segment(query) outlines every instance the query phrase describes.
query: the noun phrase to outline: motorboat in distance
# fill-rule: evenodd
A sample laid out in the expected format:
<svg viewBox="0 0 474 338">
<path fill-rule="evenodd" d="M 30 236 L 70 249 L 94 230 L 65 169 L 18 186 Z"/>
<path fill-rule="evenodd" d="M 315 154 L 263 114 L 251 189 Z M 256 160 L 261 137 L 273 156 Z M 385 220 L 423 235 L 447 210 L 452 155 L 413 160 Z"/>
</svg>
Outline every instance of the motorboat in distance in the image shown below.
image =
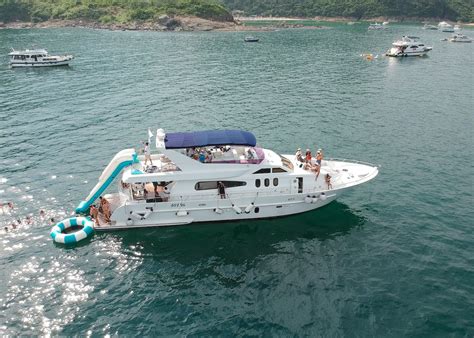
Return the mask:
<svg viewBox="0 0 474 338">
<path fill-rule="evenodd" d="M 8 54 L 10 58 L 10 67 L 42 67 L 63 66 L 67 66 L 74 57 L 71 55 L 53 56 L 48 53 L 46 49 L 28 49 L 20 51 L 12 49 L 12 51 Z"/>
<path fill-rule="evenodd" d="M 454 29 L 452 25 L 444 21 L 443 21 L 438 24 L 438 29 L 442 31 L 442 32 L 446 32 L 453 33 L 454 31 Z"/>
<path fill-rule="evenodd" d="M 319 208 L 333 201 L 348 190 L 372 180 L 378 175 L 378 166 L 358 161 L 341 159 L 322 159 L 316 166 L 317 159 L 313 158 L 307 164 L 302 157 L 295 155 L 281 155 L 272 150 L 259 147 L 254 134 L 239 130 L 211 130 L 207 131 L 166 133 L 160 128 L 156 132 L 156 148 L 145 155 L 137 155 L 135 149 L 125 149 L 117 153 L 105 169 L 89 195 L 76 209 L 77 214 L 87 213 L 91 205 L 101 197 L 107 201 L 110 214 L 98 217 L 94 230 L 133 229 L 147 227 L 183 225 L 197 222 L 226 221 L 237 221 L 285 216 L 305 212 Z M 105 194 L 107 187 L 117 178 L 117 192 Z M 319 172 L 313 170 L 319 166 Z"/>
<path fill-rule="evenodd" d="M 429 24 L 425 24 L 422 28 L 422 29 L 429 30 L 438 30 L 438 26 L 433 25 Z"/>
<path fill-rule="evenodd" d="M 396 41 L 391 45 L 394 46 L 387 51 L 386 56 L 395 57 L 420 56 L 425 56 L 428 52 L 432 50 L 432 47 L 427 46 L 419 40 L 419 37 L 411 36 L 403 36 L 401 40 Z"/>
<path fill-rule="evenodd" d="M 448 40 L 451 42 L 471 43 L 472 41 L 472 39 L 468 37 L 467 36 L 460 33 L 455 33 L 457 34 L 453 34 L 451 38 Z"/>
<path fill-rule="evenodd" d="M 384 24 L 374 23 L 369 25 L 368 30 L 381 30 L 385 29 L 387 24 Z"/>
<path fill-rule="evenodd" d="M 259 42 L 259 38 L 252 36 L 248 36 L 244 38 L 244 41 L 247 42 Z"/>
</svg>

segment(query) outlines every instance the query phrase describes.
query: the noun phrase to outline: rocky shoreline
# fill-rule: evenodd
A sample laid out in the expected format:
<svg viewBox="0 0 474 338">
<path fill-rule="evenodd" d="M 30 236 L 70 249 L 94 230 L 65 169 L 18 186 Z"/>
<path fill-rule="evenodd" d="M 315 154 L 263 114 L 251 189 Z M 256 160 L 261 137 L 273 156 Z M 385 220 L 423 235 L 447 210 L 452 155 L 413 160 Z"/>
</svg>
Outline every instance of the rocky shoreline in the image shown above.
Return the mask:
<svg viewBox="0 0 474 338">
<path fill-rule="evenodd" d="M 105 23 L 89 20 L 50 20 L 42 22 L 14 22 L 4 23 L 0 22 L 0 29 L 14 29 L 47 28 L 74 27 L 84 28 L 112 30 L 133 31 L 173 31 L 175 32 L 184 31 L 270 31 L 285 28 L 321 29 L 326 28 L 320 25 L 305 25 L 283 21 L 275 21 L 271 24 L 261 26 L 245 25 L 239 20 L 225 22 L 208 20 L 196 17 L 186 17 L 180 16 L 172 17 L 164 15 L 153 21 L 122 23 Z"/>
</svg>

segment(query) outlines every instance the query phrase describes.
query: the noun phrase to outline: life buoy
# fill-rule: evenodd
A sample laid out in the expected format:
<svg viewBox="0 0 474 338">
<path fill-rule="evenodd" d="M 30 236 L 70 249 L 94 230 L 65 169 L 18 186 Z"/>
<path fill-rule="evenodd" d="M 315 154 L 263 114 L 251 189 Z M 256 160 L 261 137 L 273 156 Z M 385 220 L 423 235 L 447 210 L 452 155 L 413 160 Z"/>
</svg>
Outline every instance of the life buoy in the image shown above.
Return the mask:
<svg viewBox="0 0 474 338">
<path fill-rule="evenodd" d="M 56 224 L 51 230 L 50 235 L 53 240 L 57 243 L 68 244 L 76 243 L 88 237 L 92 236 L 94 229 L 94 223 L 90 220 L 84 217 L 73 217 L 64 220 Z M 74 228 L 78 228 L 82 226 L 83 227 L 74 232 L 70 233 L 64 233 L 66 229 Z"/>
</svg>

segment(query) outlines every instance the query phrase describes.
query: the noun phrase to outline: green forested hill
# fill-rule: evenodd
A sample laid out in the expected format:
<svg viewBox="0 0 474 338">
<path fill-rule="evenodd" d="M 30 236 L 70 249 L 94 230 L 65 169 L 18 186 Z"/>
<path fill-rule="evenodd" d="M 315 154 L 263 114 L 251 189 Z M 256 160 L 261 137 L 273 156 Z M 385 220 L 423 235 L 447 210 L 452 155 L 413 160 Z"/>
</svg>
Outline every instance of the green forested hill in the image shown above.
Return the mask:
<svg viewBox="0 0 474 338">
<path fill-rule="evenodd" d="M 320 16 L 326 16 L 330 17 L 341 16 L 360 18 L 367 18 L 380 16 L 401 17 L 412 17 L 443 18 L 453 20 L 474 21 L 474 0 L 222 0 L 225 5 L 231 10 L 239 10 L 244 11 L 245 15 L 284 16 L 309 17 Z"/>
<path fill-rule="evenodd" d="M 218 21 L 233 21 L 232 16 L 228 10 L 242 10 L 248 15 L 311 17 L 318 16 L 326 16 L 330 17 L 341 16 L 358 18 L 368 18 L 380 16 L 395 17 L 414 17 L 439 18 L 474 22 L 474 0 L 0 0 L 0 22 L 8 22 L 17 20 L 38 22 L 53 19 L 88 19 L 104 23 L 152 20 L 163 14 L 174 15 L 190 15 Z"/>
<path fill-rule="evenodd" d="M 164 14 L 173 15 L 191 15 L 207 19 L 219 21 L 232 21 L 233 17 L 218 0 L 0 0 L 0 21 L 9 22 L 17 20 L 38 22 L 53 19 L 81 19 L 96 20 L 104 23 L 113 22 L 127 22 L 141 20 L 152 20 Z"/>
</svg>

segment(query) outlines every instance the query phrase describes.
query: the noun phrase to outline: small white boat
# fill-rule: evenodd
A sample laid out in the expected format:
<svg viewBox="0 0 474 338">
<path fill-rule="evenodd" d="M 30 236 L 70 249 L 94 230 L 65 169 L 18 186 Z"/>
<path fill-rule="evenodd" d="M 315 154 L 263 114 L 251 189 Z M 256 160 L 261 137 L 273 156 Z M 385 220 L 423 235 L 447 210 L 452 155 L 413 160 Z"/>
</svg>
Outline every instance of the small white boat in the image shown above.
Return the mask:
<svg viewBox="0 0 474 338">
<path fill-rule="evenodd" d="M 455 32 L 460 32 L 462 29 L 460 25 L 455 25 L 454 28 L 453 28 Z"/>
<path fill-rule="evenodd" d="M 432 47 L 427 46 L 418 39 L 420 38 L 413 36 L 403 36 L 401 40 L 396 41 L 391 45 L 393 46 L 388 52 L 387 50 L 386 56 L 396 57 L 419 56 L 425 56 L 428 52 L 432 50 Z"/>
<path fill-rule="evenodd" d="M 63 66 L 67 66 L 74 56 L 71 55 L 53 56 L 48 53 L 46 49 L 28 49 L 21 51 L 13 50 L 8 54 L 10 58 L 10 67 L 40 67 Z"/>
<path fill-rule="evenodd" d="M 369 25 L 368 30 L 382 30 L 386 28 L 385 25 L 377 23 L 374 23 Z"/>
<path fill-rule="evenodd" d="M 429 24 L 425 24 L 423 27 L 423 29 L 428 30 L 438 30 L 438 27 L 434 25 Z"/>
<path fill-rule="evenodd" d="M 259 42 L 259 38 L 252 36 L 248 36 L 244 38 L 244 41 L 247 42 Z"/>
<path fill-rule="evenodd" d="M 125 149 L 116 154 L 101 175 L 98 182 L 89 195 L 76 209 L 76 213 L 83 214 L 101 196 L 108 207 L 97 215 L 95 230 L 135 229 L 145 227 L 182 225 L 199 222 L 224 221 L 239 221 L 291 215 L 317 209 L 331 202 L 345 192 L 374 179 L 378 174 L 378 167 L 372 164 L 349 160 L 323 159 L 316 165 L 317 159 L 313 157 L 315 166 L 302 162 L 302 158 L 295 155 L 281 155 L 271 150 L 257 146 L 255 136 L 249 132 L 237 130 L 218 130 L 177 133 L 165 133 L 161 128 L 156 131 L 156 149 L 148 155 L 137 155 L 134 149 Z M 118 192 L 103 194 L 117 176 Z M 146 157 L 153 163 L 146 166 Z"/>
<path fill-rule="evenodd" d="M 451 42 L 456 42 L 471 43 L 472 41 L 472 39 L 468 37 L 467 36 L 460 33 L 455 33 L 457 34 L 453 34 L 453 36 L 448 40 Z"/>
</svg>

